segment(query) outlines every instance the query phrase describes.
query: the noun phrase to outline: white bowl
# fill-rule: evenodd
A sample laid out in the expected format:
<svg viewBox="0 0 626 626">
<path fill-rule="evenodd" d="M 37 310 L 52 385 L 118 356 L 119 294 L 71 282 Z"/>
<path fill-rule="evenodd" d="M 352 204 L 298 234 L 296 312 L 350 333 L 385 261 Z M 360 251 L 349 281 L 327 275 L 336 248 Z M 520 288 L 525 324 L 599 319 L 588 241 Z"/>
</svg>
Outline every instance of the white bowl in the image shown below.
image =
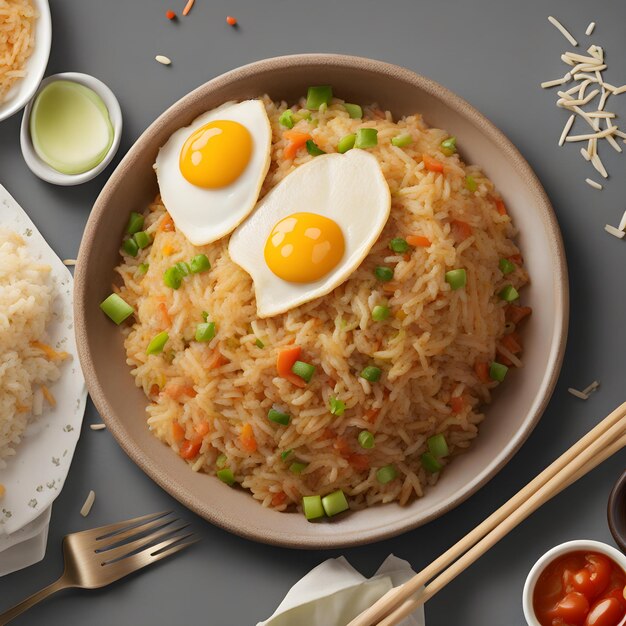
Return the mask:
<svg viewBox="0 0 626 626">
<path fill-rule="evenodd" d="M 122 132 L 122 115 L 118 100 L 109 87 L 95 77 L 82 73 L 66 72 L 49 76 L 41 82 L 32 99 L 25 109 L 21 124 L 20 141 L 23 156 L 30 170 L 38 177 L 53 184 L 64 186 L 70 186 L 80 184 L 92 179 L 102 172 L 113 158 L 119 146 Z M 96 167 L 83 173 L 70 175 L 59 172 L 43 161 L 37 154 L 33 145 L 30 133 L 30 119 L 33 103 L 36 97 L 45 86 L 60 79 L 80 84 L 91 89 L 101 97 L 108 110 L 114 133 L 113 141 L 105 157 Z"/>
<path fill-rule="evenodd" d="M 528 626 L 541 626 L 535 615 L 533 607 L 533 597 L 535 586 L 539 577 L 550 562 L 567 553 L 576 551 L 595 552 L 606 555 L 618 564 L 626 571 L 626 555 L 610 545 L 598 541 L 590 540 L 573 540 L 556 546 L 547 552 L 538 560 L 530 571 L 525 582 L 522 599 L 524 615 Z"/>
<path fill-rule="evenodd" d="M 8 118 L 23 108 L 33 97 L 43 77 L 48 62 L 51 46 L 52 30 L 50 10 L 48 0 L 33 0 L 34 5 L 40 14 L 35 25 L 35 45 L 33 51 L 26 64 L 27 73 L 24 78 L 16 82 L 0 105 L 0 121 Z"/>
</svg>

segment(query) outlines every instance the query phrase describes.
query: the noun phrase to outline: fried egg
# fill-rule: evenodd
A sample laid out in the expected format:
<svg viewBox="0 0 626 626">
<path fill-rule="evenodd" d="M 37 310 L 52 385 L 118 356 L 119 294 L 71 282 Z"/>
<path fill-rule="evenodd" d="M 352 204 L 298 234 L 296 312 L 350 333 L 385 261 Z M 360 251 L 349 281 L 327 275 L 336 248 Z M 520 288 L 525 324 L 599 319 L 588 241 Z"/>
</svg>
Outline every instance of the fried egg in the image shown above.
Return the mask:
<svg viewBox="0 0 626 626">
<path fill-rule="evenodd" d="M 376 157 L 366 151 L 354 149 L 344 154 L 330 154 L 318 156 L 291 172 L 259 202 L 254 212 L 231 235 L 228 249 L 232 260 L 249 273 L 254 281 L 258 317 L 263 318 L 277 315 L 328 293 L 348 279 L 366 256 L 384 228 L 390 213 L 390 192 Z"/>
<path fill-rule="evenodd" d="M 254 208 L 270 164 L 271 128 L 263 103 L 257 99 L 238 103 L 227 103 L 198 117 L 192 124 L 173 133 L 157 155 L 155 166 L 161 197 L 177 228 L 195 245 L 202 245 L 218 240 L 232 231 Z"/>
</svg>

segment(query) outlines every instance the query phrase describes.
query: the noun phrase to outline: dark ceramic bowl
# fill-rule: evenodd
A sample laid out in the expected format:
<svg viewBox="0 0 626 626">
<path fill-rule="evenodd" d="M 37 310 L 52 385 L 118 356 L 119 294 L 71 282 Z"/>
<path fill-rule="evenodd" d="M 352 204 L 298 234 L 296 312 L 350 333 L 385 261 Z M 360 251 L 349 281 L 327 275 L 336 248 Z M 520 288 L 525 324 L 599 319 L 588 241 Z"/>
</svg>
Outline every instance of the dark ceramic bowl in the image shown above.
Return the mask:
<svg viewBox="0 0 626 626">
<path fill-rule="evenodd" d="M 608 521 L 609 527 L 615 541 L 621 550 L 626 554 L 626 470 L 618 480 L 612 490 L 609 499 L 607 509 Z"/>
</svg>

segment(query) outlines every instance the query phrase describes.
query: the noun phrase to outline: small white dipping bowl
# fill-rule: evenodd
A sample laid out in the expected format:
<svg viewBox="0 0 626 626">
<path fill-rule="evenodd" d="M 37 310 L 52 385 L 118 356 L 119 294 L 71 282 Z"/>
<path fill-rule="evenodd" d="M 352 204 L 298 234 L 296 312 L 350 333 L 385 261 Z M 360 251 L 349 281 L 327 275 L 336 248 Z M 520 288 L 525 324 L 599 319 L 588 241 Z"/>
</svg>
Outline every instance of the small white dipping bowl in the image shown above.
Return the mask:
<svg viewBox="0 0 626 626">
<path fill-rule="evenodd" d="M 23 108 L 33 97 L 42 79 L 47 66 L 51 47 L 52 30 L 50 10 L 48 0 L 33 0 L 33 4 L 40 14 L 35 23 L 35 40 L 33 52 L 26 63 L 26 76 L 15 83 L 4 100 L 0 104 L 0 121 L 5 120 Z"/>
<path fill-rule="evenodd" d="M 33 97 L 25 109 L 21 124 L 20 139 L 22 153 L 27 165 L 36 176 L 50 183 L 63 186 L 70 186 L 80 184 L 92 179 L 102 172 L 113 158 L 119 146 L 122 132 L 122 115 L 118 100 L 109 87 L 95 77 L 81 73 L 67 72 L 53 75 L 48 77 L 41 82 Z M 113 141 L 109 150 L 102 161 L 95 168 L 79 174 L 64 174 L 54 169 L 39 157 L 33 145 L 30 132 L 30 118 L 33 104 L 38 94 L 46 85 L 59 80 L 71 81 L 85 86 L 99 95 L 108 110 L 114 133 Z"/>
<path fill-rule="evenodd" d="M 626 556 L 616 548 L 602 542 L 591 540 L 573 540 L 556 546 L 547 552 L 538 560 L 530 571 L 525 582 L 522 599 L 524 615 L 528 626 L 541 626 L 535 615 L 533 604 L 533 597 L 536 584 L 540 576 L 549 563 L 561 556 L 567 553 L 580 551 L 589 552 L 595 552 L 606 555 L 618 564 L 626 571 Z"/>
</svg>

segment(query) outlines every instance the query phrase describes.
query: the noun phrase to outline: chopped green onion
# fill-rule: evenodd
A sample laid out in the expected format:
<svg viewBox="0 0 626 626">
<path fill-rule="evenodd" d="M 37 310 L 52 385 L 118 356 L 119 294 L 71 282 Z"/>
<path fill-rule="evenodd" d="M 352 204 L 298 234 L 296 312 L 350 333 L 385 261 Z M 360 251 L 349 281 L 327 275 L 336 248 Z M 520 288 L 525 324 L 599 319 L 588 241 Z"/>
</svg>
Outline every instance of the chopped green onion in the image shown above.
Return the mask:
<svg viewBox="0 0 626 626">
<path fill-rule="evenodd" d="M 390 315 L 390 311 L 389 307 L 382 305 L 376 305 L 372 310 L 371 316 L 374 321 L 383 321 L 387 319 Z"/>
<path fill-rule="evenodd" d="M 296 361 L 293 365 L 291 369 L 292 372 L 304 380 L 309 383 L 313 376 L 316 370 L 315 366 L 301 361 Z"/>
<path fill-rule="evenodd" d="M 450 156 L 456 152 L 456 137 L 453 136 L 441 142 L 440 146 L 442 153 L 446 156 Z"/>
<path fill-rule="evenodd" d="M 500 291 L 499 296 L 501 299 L 507 302 L 513 302 L 519 298 L 519 294 L 517 290 L 516 290 L 514 286 L 509 284 L 507 285 Z"/>
<path fill-rule="evenodd" d="M 201 314 L 202 319 L 206 322 L 208 320 L 209 314 L 207 311 L 202 311 Z"/>
<path fill-rule="evenodd" d="M 503 382 L 505 378 L 508 371 L 508 367 L 504 365 L 494 361 L 490 363 L 489 374 L 491 379 L 499 382 Z"/>
<path fill-rule="evenodd" d="M 163 349 L 169 338 L 167 331 L 162 331 L 164 332 L 159 333 L 153 337 L 148 346 L 146 352 L 147 355 L 153 355 L 160 354 L 163 350 Z"/>
<path fill-rule="evenodd" d="M 208 257 L 204 254 L 200 254 L 195 256 L 190 260 L 189 265 L 189 270 L 192 274 L 199 273 L 209 270 L 211 267 Z"/>
<path fill-rule="evenodd" d="M 375 437 L 370 431 L 364 430 L 359 433 L 358 438 L 358 442 L 360 446 L 364 449 L 370 449 L 374 448 L 375 444 Z"/>
<path fill-rule="evenodd" d="M 227 466 L 228 460 L 228 459 L 226 455 L 222 453 L 217 458 L 215 464 L 218 469 L 222 469 Z"/>
<path fill-rule="evenodd" d="M 138 273 L 141 275 L 145 275 L 147 272 L 149 268 L 149 264 L 147 263 L 141 263 L 137 268 Z"/>
<path fill-rule="evenodd" d="M 501 258 L 499 262 L 499 268 L 503 274 L 503 275 L 507 275 L 515 271 L 516 267 L 514 263 L 509 260 L 505 258 Z"/>
<path fill-rule="evenodd" d="M 223 482 L 230 486 L 232 486 L 236 482 L 233 472 L 230 468 L 224 468 L 216 472 L 217 477 Z"/>
<path fill-rule="evenodd" d="M 255 346 L 259 348 L 262 349 L 266 346 L 265 345 L 261 340 L 257 338 L 255 341 Z"/>
<path fill-rule="evenodd" d="M 466 187 L 469 191 L 473 193 L 477 191 L 478 186 L 475 180 L 472 176 L 467 176 L 465 180 Z"/>
<path fill-rule="evenodd" d="M 180 262 L 176 263 L 175 266 L 178 270 L 181 276 L 183 277 L 189 275 L 190 271 L 190 265 L 183 261 Z"/>
<path fill-rule="evenodd" d="M 116 324 L 119 325 L 131 315 L 134 313 L 134 309 L 117 294 L 113 293 L 104 300 L 100 305 L 101 310 Z"/>
<path fill-rule="evenodd" d="M 128 223 L 126 231 L 129 235 L 133 235 L 138 232 L 142 230 L 144 223 L 144 216 L 139 213 L 135 212 L 131 212 Z"/>
<path fill-rule="evenodd" d="M 384 266 L 377 266 L 374 272 L 377 279 L 382 282 L 390 282 L 393 278 L 394 272 L 393 268 L 388 267 Z"/>
<path fill-rule="evenodd" d="M 381 369 L 375 366 L 367 366 L 360 372 L 360 377 L 370 382 L 375 382 L 379 381 L 382 373 Z"/>
<path fill-rule="evenodd" d="M 324 516 L 324 509 L 322 503 L 322 499 L 320 495 L 315 495 L 311 496 L 304 496 L 302 499 L 302 505 L 303 511 L 307 520 L 317 519 Z"/>
<path fill-rule="evenodd" d="M 176 290 L 181 286 L 183 277 L 180 272 L 179 268 L 177 266 L 173 266 L 164 271 L 164 284 L 169 287 Z"/>
<path fill-rule="evenodd" d="M 348 151 L 354 147 L 356 139 L 356 134 L 352 133 L 344 136 L 339 140 L 337 148 L 338 152 L 342 154 Z"/>
<path fill-rule="evenodd" d="M 293 449 L 289 449 L 287 450 L 282 452 L 280 456 L 281 456 L 281 460 L 284 461 L 293 453 Z"/>
<path fill-rule="evenodd" d="M 313 156 L 316 156 L 320 155 L 325 154 L 325 151 L 321 150 L 317 144 L 312 140 L 307 140 L 306 143 L 306 148 L 308 153 Z"/>
<path fill-rule="evenodd" d="M 452 290 L 457 290 L 465 286 L 467 281 L 466 269 L 455 269 L 445 273 L 445 280 L 450 286 Z"/>
<path fill-rule="evenodd" d="M 136 257 L 139 251 L 139 247 L 133 238 L 130 238 L 123 241 L 122 246 L 123 249 L 129 256 Z"/>
<path fill-rule="evenodd" d="M 290 415 L 286 413 L 283 413 L 272 408 L 269 411 L 267 416 L 269 420 L 274 422 L 285 426 L 289 424 L 290 419 Z"/>
<path fill-rule="evenodd" d="M 205 322 L 197 325 L 195 336 L 195 340 L 198 342 L 206 342 L 210 341 L 214 338 L 216 333 L 215 322 Z"/>
<path fill-rule="evenodd" d="M 147 247 L 151 244 L 151 237 L 147 232 L 143 231 L 139 231 L 133 235 L 133 238 L 139 248 L 143 249 Z"/>
<path fill-rule="evenodd" d="M 341 400 L 336 397 L 329 397 L 330 413 L 336 416 L 342 416 L 345 411 L 345 403 Z"/>
<path fill-rule="evenodd" d="M 361 128 L 356 131 L 355 148 L 365 149 L 373 147 L 378 144 L 377 137 L 378 130 L 369 128 Z"/>
<path fill-rule="evenodd" d="M 328 104 L 324 102 L 319 106 L 318 113 L 321 115 L 325 114 L 327 110 L 328 106 Z M 320 120 L 315 120 L 318 121 Z"/>
<path fill-rule="evenodd" d="M 279 116 L 279 123 L 283 126 L 289 129 L 292 129 L 294 125 L 294 118 L 293 113 L 291 109 L 287 109 Z"/>
<path fill-rule="evenodd" d="M 393 238 L 390 242 L 388 247 L 393 251 L 399 253 L 404 253 L 408 251 L 410 247 L 408 243 L 405 239 L 397 237 L 399 238 Z"/>
<path fill-rule="evenodd" d="M 294 474 L 298 475 L 302 473 L 302 472 L 308 465 L 308 463 L 300 462 L 294 462 L 289 466 L 289 470 Z"/>
<path fill-rule="evenodd" d="M 431 473 L 436 473 L 441 472 L 442 466 L 436 458 L 429 452 L 428 452 L 421 455 L 420 459 L 423 467 L 427 471 Z"/>
<path fill-rule="evenodd" d="M 400 148 L 409 146 L 413 141 L 412 137 L 409 133 L 404 133 L 392 138 L 391 141 L 392 145 Z"/>
<path fill-rule="evenodd" d="M 322 503 L 324 510 L 329 517 L 331 517 L 347 510 L 350 508 L 347 500 L 342 490 L 338 490 L 330 494 L 329 494 L 322 498 Z"/>
<path fill-rule="evenodd" d="M 386 484 L 394 480 L 397 476 L 397 471 L 394 465 L 387 465 L 377 470 L 376 475 L 377 480 L 382 484 Z"/>
<path fill-rule="evenodd" d="M 439 433 L 428 438 L 427 442 L 427 446 L 430 453 L 436 458 L 440 458 L 448 456 L 449 450 L 444 434 Z"/>
<path fill-rule="evenodd" d="M 345 103 L 344 106 L 345 109 L 348 113 L 350 118 L 355 119 L 362 119 L 363 115 L 362 107 L 360 105 L 356 104 Z"/>
<path fill-rule="evenodd" d="M 318 110 L 322 104 L 330 105 L 333 95 L 331 86 L 313 86 L 308 88 L 306 104 L 306 108 L 310 110 Z"/>
</svg>

